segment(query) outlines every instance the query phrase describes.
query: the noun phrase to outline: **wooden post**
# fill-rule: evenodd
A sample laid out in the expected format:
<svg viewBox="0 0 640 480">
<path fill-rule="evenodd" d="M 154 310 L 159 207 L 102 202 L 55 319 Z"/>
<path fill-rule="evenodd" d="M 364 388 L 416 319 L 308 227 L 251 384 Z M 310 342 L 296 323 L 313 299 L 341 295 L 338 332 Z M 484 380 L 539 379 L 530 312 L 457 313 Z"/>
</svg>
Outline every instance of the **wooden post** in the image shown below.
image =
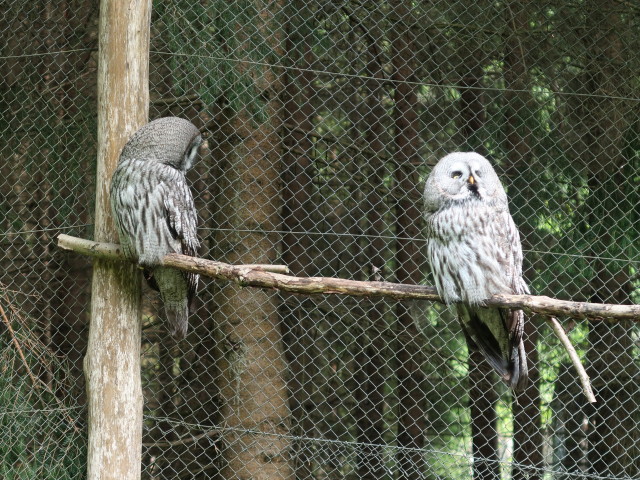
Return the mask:
<svg viewBox="0 0 640 480">
<path fill-rule="evenodd" d="M 92 480 L 126 480 L 139 479 L 141 474 L 142 398 L 140 374 L 141 314 L 141 277 L 137 268 L 131 263 L 97 258 L 94 262 L 92 286 L 91 319 L 87 352 L 84 365 L 88 400 L 88 440 L 87 479 Z M 118 240 L 110 213 L 109 184 L 122 147 L 131 134 L 147 121 L 149 100 L 148 84 L 149 38 L 151 0 L 100 0 L 98 87 L 98 149 L 96 191 L 95 236 L 96 241 L 114 242 Z"/>
</svg>

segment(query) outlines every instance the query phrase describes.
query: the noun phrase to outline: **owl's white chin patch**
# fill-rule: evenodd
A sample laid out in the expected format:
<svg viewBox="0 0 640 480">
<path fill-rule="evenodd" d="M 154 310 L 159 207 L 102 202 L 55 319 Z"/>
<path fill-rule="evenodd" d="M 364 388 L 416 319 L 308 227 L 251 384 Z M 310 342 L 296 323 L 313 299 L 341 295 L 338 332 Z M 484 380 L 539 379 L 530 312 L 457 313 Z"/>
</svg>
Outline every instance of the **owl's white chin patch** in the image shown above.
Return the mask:
<svg viewBox="0 0 640 480">
<path fill-rule="evenodd" d="M 473 197 L 480 198 L 482 197 L 484 192 L 479 188 L 477 184 L 469 184 L 467 188 Z"/>
</svg>

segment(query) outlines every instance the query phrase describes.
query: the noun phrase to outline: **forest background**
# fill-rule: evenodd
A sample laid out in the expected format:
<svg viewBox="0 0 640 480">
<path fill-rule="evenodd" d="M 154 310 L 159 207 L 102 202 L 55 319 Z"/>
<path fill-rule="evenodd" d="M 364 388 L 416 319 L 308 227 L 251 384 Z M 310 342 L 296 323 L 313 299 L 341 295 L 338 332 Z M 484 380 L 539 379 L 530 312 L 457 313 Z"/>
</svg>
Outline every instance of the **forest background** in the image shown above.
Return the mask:
<svg viewBox="0 0 640 480">
<path fill-rule="evenodd" d="M 624 0 L 388 1 L 158 1 L 154 2 L 151 29 L 150 118 L 175 114 L 195 122 L 207 140 L 200 161 L 189 175 L 200 216 L 201 257 L 233 263 L 286 263 L 294 274 L 432 285 L 425 253 L 421 198 L 424 179 L 436 161 L 451 150 L 475 150 L 491 158 L 509 194 L 512 214 L 523 238 L 526 277 L 534 293 L 563 299 L 624 304 L 638 303 L 640 291 L 640 6 Z M 640 476 L 640 338 L 637 323 L 562 320 L 586 366 L 599 403 L 589 408 L 565 353 L 539 317 L 528 318 L 526 346 L 532 367 L 530 387 L 515 401 L 476 354 L 469 355 L 453 313 L 439 304 L 327 296 L 290 295 L 206 280 L 186 340 L 176 344 L 166 334 L 157 297 L 146 291 L 143 324 L 143 379 L 144 395 L 143 478 L 419 479 L 574 478 L 629 479 Z M 82 363 L 88 339 L 91 267 L 88 259 L 55 248 L 58 233 L 93 238 L 95 179 L 98 1 L 92 0 L 8 2 L 0 22 L 0 315 L 2 319 L 0 361 L 0 478 L 83 478 L 86 465 L 86 407 Z"/>
</svg>

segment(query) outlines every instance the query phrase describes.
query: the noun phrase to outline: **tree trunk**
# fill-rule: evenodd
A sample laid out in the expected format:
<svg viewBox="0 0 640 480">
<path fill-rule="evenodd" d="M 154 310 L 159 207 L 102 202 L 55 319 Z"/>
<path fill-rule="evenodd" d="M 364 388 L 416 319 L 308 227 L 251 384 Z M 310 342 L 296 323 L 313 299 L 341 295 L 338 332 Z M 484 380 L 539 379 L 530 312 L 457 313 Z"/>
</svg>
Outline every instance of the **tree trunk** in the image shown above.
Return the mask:
<svg viewBox="0 0 640 480">
<path fill-rule="evenodd" d="M 482 22 L 478 24 L 483 15 L 483 11 L 489 7 L 487 2 L 480 0 L 472 6 L 464 2 L 462 11 L 455 13 L 460 22 L 468 27 L 462 28 L 458 34 L 460 45 L 457 54 L 457 58 L 464 59 L 459 63 L 460 75 L 460 97 L 458 101 L 459 114 L 456 118 L 460 139 L 459 144 L 463 145 L 465 150 L 474 151 L 484 155 L 486 152 L 485 143 L 487 139 L 483 137 L 487 117 L 483 87 L 484 71 L 492 56 L 493 52 L 487 49 L 488 43 L 479 28 L 483 26 Z"/>
<path fill-rule="evenodd" d="M 365 480 L 382 480 L 385 476 L 383 455 L 385 366 L 386 360 L 384 354 L 385 343 L 379 332 L 378 325 L 384 325 L 385 302 L 381 299 L 372 300 L 368 310 L 368 320 L 364 325 L 369 325 L 370 331 L 362 331 L 359 338 L 355 360 L 355 376 L 357 380 L 356 401 L 354 416 L 356 420 L 358 449 L 356 463 L 357 478 Z M 383 163 L 378 156 L 372 156 L 363 167 L 368 185 L 366 189 L 363 210 L 366 216 L 365 254 L 366 270 L 371 281 L 384 276 L 386 241 L 380 236 L 385 229 L 383 216 L 387 208 L 379 191 L 383 183 Z M 383 76 L 379 46 L 371 40 L 366 71 L 367 79 L 363 80 L 364 95 L 358 113 L 363 122 L 360 129 L 356 121 L 356 134 L 360 139 L 360 134 L 364 128 L 364 144 L 360 145 L 364 150 L 379 153 L 384 152 L 383 139 L 386 131 L 383 121 L 386 113 L 381 103 L 383 94 Z M 374 31 L 372 38 L 379 38 Z"/>
<path fill-rule="evenodd" d="M 585 110 L 590 113 L 583 118 L 585 134 L 585 149 L 582 156 L 587 166 L 589 195 L 585 204 L 583 232 L 590 239 L 591 279 L 591 300 L 595 302 L 631 303 L 630 294 L 633 288 L 630 276 L 631 265 L 621 259 L 626 257 L 620 241 L 627 233 L 623 224 L 634 204 L 632 197 L 637 198 L 637 186 L 632 181 L 633 169 L 625 155 L 625 135 L 630 127 L 629 116 L 634 104 L 627 99 L 630 79 L 625 73 L 627 62 L 621 34 L 626 28 L 626 19 L 615 6 L 603 0 L 592 0 L 585 5 L 587 26 L 584 39 L 587 54 L 583 83 L 589 95 L 585 100 Z M 631 325 L 628 321 L 615 323 L 591 322 L 589 331 L 588 372 L 598 402 L 587 426 L 589 473 L 600 476 L 625 477 L 636 478 L 640 472 L 637 442 L 639 432 L 637 421 L 640 410 L 637 364 L 635 360 Z"/>
<path fill-rule="evenodd" d="M 498 418 L 496 410 L 498 395 L 496 388 L 497 379 L 491 368 L 480 352 L 469 349 L 467 365 L 469 370 L 469 402 L 472 450 L 473 458 L 473 480 L 496 480 L 500 478 L 500 468 L 498 450 Z M 459 102 L 459 110 L 458 125 L 464 142 L 468 148 L 481 154 L 484 154 L 484 139 L 479 136 L 486 123 L 486 114 L 481 87 L 484 73 L 483 59 L 487 58 L 487 53 L 481 50 L 482 44 L 475 38 L 466 38 L 461 47 L 460 58 L 468 59 L 469 63 L 464 64 L 465 69 L 461 75 L 461 94 Z M 481 12 L 475 9 L 470 12 L 466 11 L 460 14 L 470 21 Z"/>
<path fill-rule="evenodd" d="M 640 472 L 640 465 L 637 456 L 640 451 L 637 444 L 639 432 L 637 421 L 640 413 L 640 390 L 637 380 L 639 373 L 635 359 L 631 321 L 622 321 L 617 323 L 595 322 L 590 323 L 588 357 L 589 362 L 587 371 L 592 381 L 593 389 L 598 403 L 589 419 L 588 432 L 590 473 L 600 476 L 624 477 L 635 478 Z M 588 222 L 600 232 L 592 250 L 594 276 L 591 280 L 592 295 L 590 301 L 626 304 L 631 303 L 630 294 L 632 287 L 627 268 L 619 263 L 598 258 L 606 251 L 606 245 L 616 241 L 605 230 L 607 205 L 621 199 L 619 187 L 626 181 L 620 173 L 624 167 L 616 167 L 615 172 L 608 169 L 600 175 L 591 175 L 589 182 L 593 202 L 589 201 L 592 213 Z M 606 161 L 601 157 L 595 157 L 593 162 Z"/>
<path fill-rule="evenodd" d="M 303 41 L 301 45 L 296 45 L 294 39 L 301 41 L 294 33 L 294 24 L 291 20 L 297 14 L 308 15 L 303 2 L 293 2 L 288 16 L 286 49 L 287 53 L 301 70 L 286 70 L 283 94 L 285 116 L 283 120 L 285 130 L 282 180 L 283 216 L 282 259 L 293 275 L 313 276 L 313 261 L 311 256 L 312 240 L 308 233 L 313 228 L 311 198 L 313 191 L 313 178 L 315 166 L 313 162 L 313 144 L 309 135 L 313 131 L 312 118 L 314 111 L 312 100 L 314 94 L 312 66 L 314 56 L 309 44 Z M 314 460 L 306 439 L 313 437 L 314 423 L 312 417 L 313 406 L 312 395 L 314 390 L 313 379 L 317 370 L 317 364 L 313 360 L 316 349 L 313 328 L 309 321 L 309 314 L 314 307 L 313 303 L 298 295 L 285 295 L 281 310 L 284 340 L 288 356 L 290 375 L 288 381 L 291 414 L 293 419 L 292 433 L 304 439 L 293 441 L 292 466 L 295 470 L 295 478 L 302 480 L 311 478 Z"/>
<path fill-rule="evenodd" d="M 473 480 L 498 480 L 500 476 L 500 467 L 498 451 L 498 438 L 496 405 L 498 400 L 498 395 L 496 389 L 496 376 L 480 352 L 472 349 L 469 354 L 468 362 L 469 368 L 469 396 L 471 423 L 473 463 Z"/>
<path fill-rule="evenodd" d="M 506 100 L 507 120 L 506 131 L 507 175 L 505 179 L 512 179 L 513 188 L 508 189 L 510 196 L 510 209 L 519 230 L 525 259 L 523 267 L 525 280 L 530 284 L 535 277 L 535 259 L 531 258 L 538 249 L 538 239 L 533 223 L 539 205 L 535 199 L 539 198 L 536 182 L 530 178 L 535 170 L 534 164 L 536 157 L 531 152 L 532 124 L 536 108 L 530 93 L 527 66 L 528 38 L 526 34 L 535 3 L 530 0 L 512 0 L 507 4 L 505 21 L 508 33 L 505 44 L 504 74 L 507 91 Z M 513 396 L 512 406 L 513 418 L 513 453 L 512 476 L 514 480 L 538 480 L 543 463 L 540 406 L 540 392 L 537 343 L 539 335 L 537 325 L 529 318 L 525 318 L 524 344 L 529 372 L 529 381 L 525 391 Z"/>
<path fill-rule="evenodd" d="M 588 456 L 591 474 L 603 476 L 637 478 L 640 471 L 640 463 L 637 458 L 640 451 L 637 442 L 639 431 L 637 422 L 640 412 L 639 400 L 640 391 L 637 380 L 639 373 L 635 360 L 631 322 L 625 321 L 612 324 L 601 322 L 591 322 L 589 334 L 589 349 L 587 355 L 589 362 L 587 371 L 592 381 L 593 388 L 597 401 L 594 411 L 589 417 L 588 436 L 589 447 Z M 625 271 L 613 271 L 602 261 L 595 260 L 595 264 L 599 269 L 590 283 L 594 293 L 591 301 L 600 302 L 610 294 L 620 303 L 630 303 L 629 295 L 631 284 Z"/>
<path fill-rule="evenodd" d="M 89 436 L 87 467 L 89 479 L 139 479 L 141 471 L 142 399 L 140 372 L 141 319 L 140 298 L 140 275 L 136 266 L 128 262 L 116 262 L 95 260 L 92 287 L 91 320 L 85 370 L 87 384 Z M 95 240 L 112 243 L 118 239 L 110 214 L 108 187 L 122 148 L 128 137 L 147 120 L 148 104 L 148 62 L 151 4 L 147 1 L 118 2 L 103 0 L 101 4 L 98 86 L 98 161 L 96 199 Z"/>
<path fill-rule="evenodd" d="M 0 229 L 10 242 L 0 258 L 0 283 L 10 290 L 12 303 L 28 314 L 34 334 L 44 346 L 65 359 L 65 379 L 56 371 L 56 393 L 61 399 L 70 394 L 76 404 L 83 404 L 85 392 L 81 358 L 85 353 L 91 267 L 85 257 L 60 253 L 53 245 L 57 229 L 65 228 L 68 233 L 81 235 L 90 220 L 91 191 L 74 189 L 78 184 L 93 183 L 95 148 L 95 133 L 90 126 L 83 128 L 79 119 L 93 114 L 95 76 L 85 69 L 94 42 L 88 39 L 94 26 L 88 15 L 97 15 L 96 0 L 81 1 L 72 12 L 68 2 L 35 1 L 28 13 L 16 5 L 7 5 L 0 26 L 6 40 L 2 47 L 3 77 L 0 83 L 0 110 L 8 112 L 1 127 L 0 157 L 13 160 L 0 163 L 0 175 L 3 194 L 0 199 Z M 37 370 L 42 380 L 50 386 L 53 372 L 41 363 Z M 25 22 L 39 27 L 29 31 Z"/>
<path fill-rule="evenodd" d="M 583 394 L 573 366 L 568 363 L 562 363 L 559 368 L 558 377 L 555 383 L 554 394 L 554 399 L 552 403 L 553 412 L 552 427 L 552 442 L 554 454 L 554 465 L 569 473 L 585 474 L 587 467 L 587 448 L 585 425 L 586 418 L 582 410 L 583 403 L 582 398 Z"/>
<path fill-rule="evenodd" d="M 223 463 L 221 469 L 221 478 L 291 479 L 293 473 L 290 462 L 290 416 L 286 383 L 286 369 L 279 322 L 277 294 L 273 291 L 245 289 L 234 284 L 226 284 L 219 287 L 214 297 L 219 309 L 214 315 L 220 370 L 217 385 L 220 394 L 221 436 Z M 263 101 L 267 120 L 260 124 L 247 109 L 231 113 L 228 120 L 221 126 L 220 165 L 221 171 L 217 246 L 225 261 L 232 263 L 272 263 L 276 260 L 281 224 L 280 217 L 279 164 L 281 147 L 278 130 L 281 126 L 281 107 L 277 99 L 281 89 L 280 79 L 273 70 L 265 68 L 254 86 L 262 92 L 259 101 Z M 274 14 L 282 6 L 278 1 L 268 10 L 261 8 L 258 27 L 265 36 L 270 35 L 271 47 L 281 52 L 279 35 Z"/>
<path fill-rule="evenodd" d="M 216 303 L 220 306 L 215 316 L 220 359 L 220 376 L 217 380 L 221 398 L 222 436 L 224 464 L 222 471 L 223 478 L 239 477 L 261 479 L 291 477 L 288 452 L 289 441 L 280 435 L 289 434 L 289 411 L 285 379 L 286 365 L 283 356 L 275 292 L 255 289 L 244 289 L 234 284 L 226 284 L 219 289 L 215 296 Z M 232 129 L 225 137 L 244 139 L 239 144 L 233 145 L 226 151 L 223 175 L 219 180 L 231 197 L 226 199 L 220 210 L 225 217 L 220 223 L 218 246 L 228 251 L 225 261 L 232 263 L 273 263 L 276 257 L 277 239 L 274 234 L 261 232 L 279 230 L 278 211 L 278 176 L 277 165 L 278 141 L 276 108 L 270 108 L 270 121 L 255 130 L 250 129 L 251 121 L 247 116 L 238 115 L 226 126 Z"/>
<path fill-rule="evenodd" d="M 419 238 L 422 228 L 422 217 L 419 205 L 420 193 L 417 167 L 422 163 L 418 150 L 420 142 L 417 109 L 418 102 L 415 90 L 415 49 L 411 29 L 412 15 L 405 1 L 397 0 L 391 3 L 398 20 L 391 43 L 393 71 L 392 76 L 394 91 L 394 138 L 395 152 L 394 189 L 393 194 L 397 200 L 395 211 L 396 259 L 396 280 L 400 283 L 418 284 L 422 278 L 423 255 L 415 239 Z M 422 449 L 425 444 L 425 415 L 423 384 L 424 374 L 421 368 L 424 360 L 424 355 L 416 342 L 398 342 L 396 355 L 398 386 L 398 432 L 397 437 L 398 449 L 399 479 L 421 479 L 426 472 Z M 408 305 L 400 302 L 396 308 L 397 318 L 397 328 L 400 335 L 415 338 L 419 335 L 415 322 Z"/>
<path fill-rule="evenodd" d="M 527 358 L 529 373 L 529 384 L 524 391 L 514 396 L 512 403 L 513 419 L 513 459 L 512 476 L 513 480 L 537 480 L 541 478 L 541 473 L 539 469 L 543 467 L 542 445 L 543 439 L 541 429 L 540 402 L 540 378 L 538 366 L 539 357 L 536 343 L 539 337 L 538 330 L 539 321 L 534 323 L 531 319 L 526 319 L 524 333 L 524 345 Z"/>
</svg>

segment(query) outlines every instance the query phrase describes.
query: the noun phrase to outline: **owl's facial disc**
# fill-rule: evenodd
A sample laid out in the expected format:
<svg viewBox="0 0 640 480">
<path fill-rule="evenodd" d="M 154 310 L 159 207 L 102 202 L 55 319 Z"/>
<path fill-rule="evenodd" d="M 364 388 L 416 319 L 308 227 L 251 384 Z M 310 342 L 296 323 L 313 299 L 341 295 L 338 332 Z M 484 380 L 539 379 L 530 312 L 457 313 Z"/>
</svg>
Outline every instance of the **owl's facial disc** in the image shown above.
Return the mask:
<svg viewBox="0 0 640 480">
<path fill-rule="evenodd" d="M 431 172 L 426 182 L 425 187 L 424 205 L 428 215 L 444 207 L 448 208 L 459 203 L 474 202 L 488 202 L 501 206 L 507 205 L 506 195 L 493 168 L 487 159 L 474 152 L 453 152 L 440 159 Z"/>
<path fill-rule="evenodd" d="M 446 196 L 452 199 L 459 200 L 465 200 L 471 198 L 480 198 L 483 191 L 482 184 L 482 173 L 477 165 L 467 161 L 459 161 L 451 164 L 448 168 L 448 170 L 444 177 L 443 192 L 447 192 Z"/>
</svg>

